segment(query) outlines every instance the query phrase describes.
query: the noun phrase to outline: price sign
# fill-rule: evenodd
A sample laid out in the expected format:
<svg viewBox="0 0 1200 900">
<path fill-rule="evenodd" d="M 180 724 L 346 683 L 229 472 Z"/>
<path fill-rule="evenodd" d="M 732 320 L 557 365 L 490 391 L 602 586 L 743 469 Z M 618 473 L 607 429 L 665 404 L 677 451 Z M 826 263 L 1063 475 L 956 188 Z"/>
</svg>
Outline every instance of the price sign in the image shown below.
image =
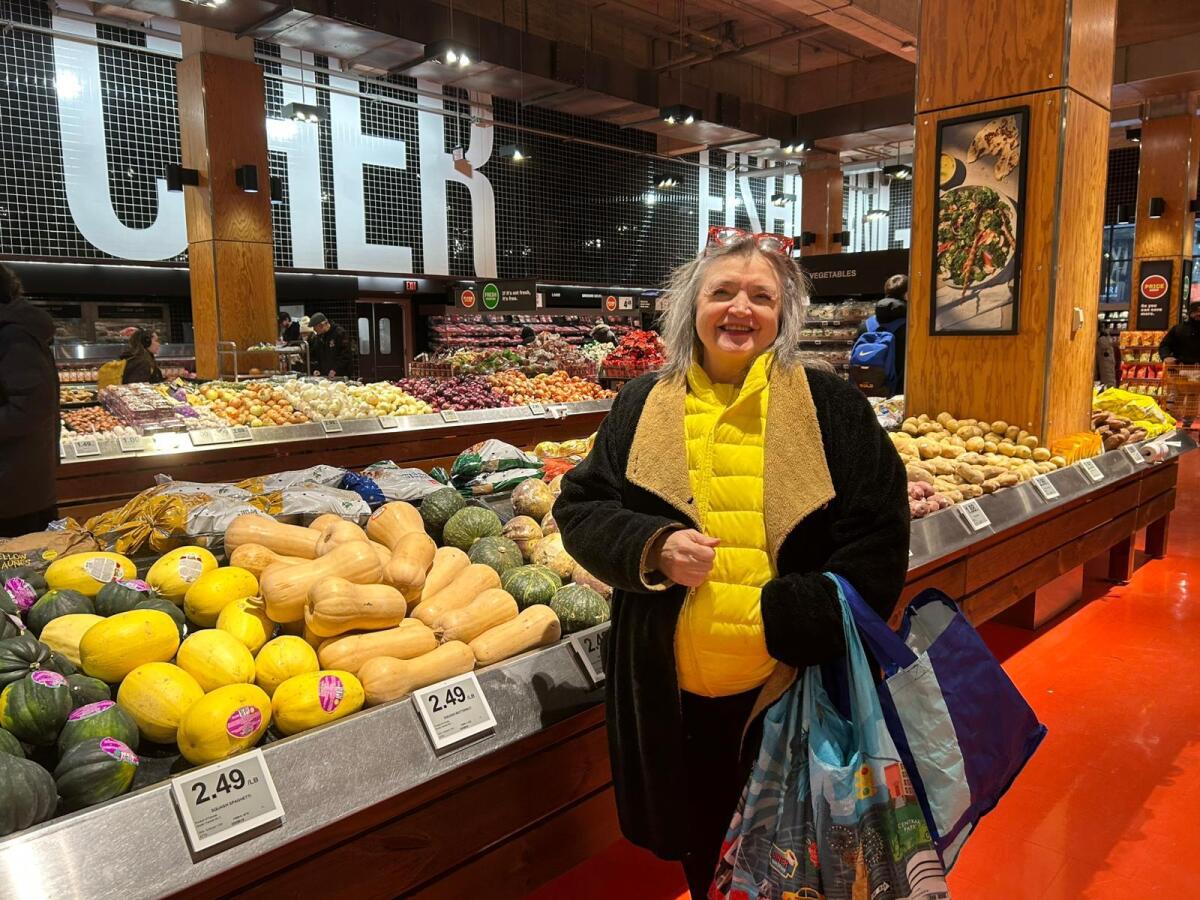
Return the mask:
<svg viewBox="0 0 1200 900">
<path fill-rule="evenodd" d="M 221 426 L 211 430 L 211 439 L 210 443 L 217 444 L 229 443 L 233 440 L 230 428 L 225 426 Z"/>
<path fill-rule="evenodd" d="M 471 672 L 447 680 L 414 693 L 413 699 L 435 750 L 439 751 L 473 737 L 495 729 L 496 721 L 475 674 Z"/>
<path fill-rule="evenodd" d="M 972 499 L 959 504 L 958 508 L 965 522 L 973 532 L 980 532 L 991 525 L 990 520 L 976 500 Z"/>
<path fill-rule="evenodd" d="M 1045 501 L 1050 501 L 1060 497 L 1060 493 L 1055 486 L 1046 475 L 1037 475 L 1032 480 L 1035 488 Z"/>
<path fill-rule="evenodd" d="M 1104 476 L 1100 469 L 1092 459 L 1083 459 L 1079 464 L 1081 469 L 1091 481 L 1096 482 L 1102 481 Z"/>
<path fill-rule="evenodd" d="M 64 439 L 60 439 L 59 444 L 59 455 L 61 459 L 66 457 L 66 451 Z"/>
<path fill-rule="evenodd" d="M 261 750 L 256 750 L 174 778 L 171 788 L 187 838 L 193 852 L 198 853 L 282 821 L 284 813 L 280 800 Z"/>
<path fill-rule="evenodd" d="M 228 428 L 232 441 L 237 442 L 252 441 L 252 432 L 250 427 L 245 425 L 239 425 Z"/>
<path fill-rule="evenodd" d="M 143 441 L 141 437 L 137 435 L 120 435 L 118 439 L 119 448 L 122 453 L 135 452 L 139 452 L 144 449 Z"/>
<path fill-rule="evenodd" d="M 326 418 L 321 420 L 321 424 L 325 434 L 331 434 L 343 432 L 343 426 L 341 421 L 337 419 L 330 419 Z"/>
<path fill-rule="evenodd" d="M 545 405 L 539 402 L 528 403 L 528 406 L 530 413 L 535 416 L 544 416 L 546 413 L 546 409 Z"/>
<path fill-rule="evenodd" d="M 1123 450 L 1135 466 L 1146 464 L 1146 460 L 1141 451 L 1140 447 L 1130 444 L 1125 444 Z"/>
<path fill-rule="evenodd" d="M 396 417 L 392 416 L 380 416 L 378 420 L 381 430 L 389 430 L 398 428 L 398 421 Z"/>
<path fill-rule="evenodd" d="M 86 435 L 75 439 L 74 444 L 76 458 L 95 456 L 100 455 L 101 451 L 99 447 L 98 441 L 95 435 Z"/>
<path fill-rule="evenodd" d="M 605 623 L 599 626 L 574 634 L 569 639 L 593 685 L 598 685 L 604 682 L 606 676 L 604 668 L 604 647 L 611 627 L 610 623 Z"/>
<path fill-rule="evenodd" d="M 567 407 L 563 405 L 556 406 L 551 406 L 547 408 L 547 413 L 551 419 L 565 419 L 567 415 Z"/>
<path fill-rule="evenodd" d="M 188 433 L 189 439 L 194 447 L 207 446 L 213 442 L 210 429 L 195 429 Z"/>
<path fill-rule="evenodd" d="M 457 411 L 451 410 L 443 410 L 440 415 L 444 423 L 455 423 L 459 422 L 459 417 Z"/>
</svg>

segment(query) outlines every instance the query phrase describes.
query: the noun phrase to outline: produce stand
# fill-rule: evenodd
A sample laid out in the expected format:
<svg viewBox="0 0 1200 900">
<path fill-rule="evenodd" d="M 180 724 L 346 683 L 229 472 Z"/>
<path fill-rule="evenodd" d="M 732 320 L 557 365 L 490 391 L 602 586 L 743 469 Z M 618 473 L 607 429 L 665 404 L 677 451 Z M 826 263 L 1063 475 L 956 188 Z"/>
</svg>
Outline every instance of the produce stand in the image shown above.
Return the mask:
<svg viewBox="0 0 1200 900">
<path fill-rule="evenodd" d="M 223 896 L 235 893 L 256 896 L 354 894 L 372 897 L 519 897 L 605 847 L 617 836 L 601 704 L 602 697 L 569 640 L 479 671 L 479 681 L 497 719 L 496 731 L 449 752 L 435 753 L 410 699 L 403 699 L 262 748 L 285 813 L 283 824 L 201 859 L 188 850 L 167 782 L 147 786 L 131 795 L 46 824 L 0 842 L 0 884 L 21 885 L 29 896 L 117 897 L 170 895 Z M 1155 442 L 1111 452 L 1083 463 L 978 499 L 979 513 L 966 503 L 913 522 L 907 599 L 932 586 L 960 599 L 969 617 L 977 623 L 999 616 L 1032 628 L 1062 611 L 1039 601 L 1038 589 L 1097 557 L 1106 562 L 1108 578 L 1122 582 L 1133 572 L 1136 534 L 1146 528 L 1146 554 L 1164 556 L 1169 516 L 1175 506 L 1179 456 L 1196 448 L 1195 440 L 1179 430 Z M 145 768 L 147 779 L 174 774 L 168 758 Z"/>
</svg>

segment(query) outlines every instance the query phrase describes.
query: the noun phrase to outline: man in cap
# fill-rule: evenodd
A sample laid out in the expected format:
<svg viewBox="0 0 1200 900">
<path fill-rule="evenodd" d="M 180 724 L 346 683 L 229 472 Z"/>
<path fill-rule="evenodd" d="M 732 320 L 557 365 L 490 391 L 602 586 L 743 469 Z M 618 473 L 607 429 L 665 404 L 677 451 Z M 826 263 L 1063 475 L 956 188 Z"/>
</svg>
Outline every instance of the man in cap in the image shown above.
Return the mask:
<svg viewBox="0 0 1200 900">
<path fill-rule="evenodd" d="M 309 323 L 314 333 L 309 340 L 312 375 L 339 376 L 349 376 L 353 358 L 351 344 L 344 330 L 340 326 L 333 323 L 322 313 L 318 312 L 310 316 Z"/>
<path fill-rule="evenodd" d="M 1191 301 L 1188 310 L 1188 319 L 1177 324 L 1168 331 L 1161 343 L 1158 354 L 1166 364 L 1177 363 L 1183 365 L 1200 365 L 1200 301 Z"/>
</svg>

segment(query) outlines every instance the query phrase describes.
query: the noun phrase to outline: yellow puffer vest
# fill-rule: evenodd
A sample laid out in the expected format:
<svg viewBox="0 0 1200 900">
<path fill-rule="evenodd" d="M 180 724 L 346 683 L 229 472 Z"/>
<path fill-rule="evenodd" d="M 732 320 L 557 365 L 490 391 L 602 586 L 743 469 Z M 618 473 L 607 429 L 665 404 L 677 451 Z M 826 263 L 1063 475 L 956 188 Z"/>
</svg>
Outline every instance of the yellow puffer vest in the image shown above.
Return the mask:
<svg viewBox="0 0 1200 900">
<path fill-rule="evenodd" d="M 742 386 L 714 384 L 696 362 L 689 371 L 685 415 L 687 457 L 691 486 L 703 533 L 721 540 L 709 579 L 687 595 L 676 629 L 675 650 L 679 685 L 682 690 L 709 697 L 727 696 L 761 687 L 776 665 L 767 652 L 760 608 L 761 587 L 775 575 L 768 550 L 763 514 L 764 442 L 769 394 L 768 375 L 771 354 L 764 354 L 754 363 Z"/>
</svg>

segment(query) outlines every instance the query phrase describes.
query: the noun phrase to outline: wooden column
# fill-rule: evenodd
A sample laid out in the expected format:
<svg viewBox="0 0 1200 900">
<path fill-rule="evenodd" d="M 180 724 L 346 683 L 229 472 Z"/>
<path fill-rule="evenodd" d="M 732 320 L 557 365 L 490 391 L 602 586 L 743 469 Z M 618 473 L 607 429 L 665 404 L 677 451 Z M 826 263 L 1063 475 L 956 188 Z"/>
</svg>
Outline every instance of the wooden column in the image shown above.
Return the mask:
<svg viewBox="0 0 1200 900">
<path fill-rule="evenodd" d="M 946 412 L 965 417 L 986 416 L 1022 426 L 1046 439 L 1087 428 L 1096 338 L 1101 236 L 1109 124 L 1116 0 L 923 0 L 920 16 L 913 224 L 906 394 L 910 414 Z M 938 179 L 937 128 L 942 119 L 981 115 L 1018 106 L 1030 107 L 1025 152 L 1026 176 L 1018 333 L 1013 335 L 930 336 L 935 274 L 932 267 Z"/>
<path fill-rule="evenodd" d="M 1148 260 L 1170 261 L 1172 265 L 1172 286 L 1169 308 L 1169 321 L 1172 325 L 1180 320 L 1181 280 L 1185 259 L 1189 268 L 1192 258 L 1195 215 L 1188 210 L 1189 202 L 1196 196 L 1197 167 L 1200 156 L 1200 118 L 1192 114 L 1145 120 L 1142 126 L 1137 204 L 1136 209 L 1133 281 L 1131 288 L 1131 329 L 1141 327 L 1137 320 L 1139 277 L 1142 262 Z M 1149 211 L 1152 197 L 1164 200 L 1164 211 L 1160 218 L 1150 218 Z"/>
<path fill-rule="evenodd" d="M 263 77 L 260 67 L 251 59 L 252 41 L 184 25 L 184 57 L 177 67 L 183 167 L 200 170 L 200 186 L 185 188 L 191 290 L 198 376 L 213 379 L 221 374 L 216 342 L 233 340 L 240 350 L 262 341 L 273 342 L 276 336 L 276 305 Z M 257 167 L 258 191 L 250 194 L 237 185 L 236 169 L 247 164 Z M 225 361 L 225 373 L 231 372 L 231 360 Z M 242 366 L 258 364 L 247 357 Z"/>
<path fill-rule="evenodd" d="M 816 242 L 810 246 L 801 248 L 801 255 L 817 255 L 841 252 L 841 243 L 834 243 L 833 236 L 842 230 L 843 218 L 843 178 L 838 154 L 813 151 L 807 155 L 802 177 L 801 198 L 801 230 L 817 234 Z"/>
</svg>

